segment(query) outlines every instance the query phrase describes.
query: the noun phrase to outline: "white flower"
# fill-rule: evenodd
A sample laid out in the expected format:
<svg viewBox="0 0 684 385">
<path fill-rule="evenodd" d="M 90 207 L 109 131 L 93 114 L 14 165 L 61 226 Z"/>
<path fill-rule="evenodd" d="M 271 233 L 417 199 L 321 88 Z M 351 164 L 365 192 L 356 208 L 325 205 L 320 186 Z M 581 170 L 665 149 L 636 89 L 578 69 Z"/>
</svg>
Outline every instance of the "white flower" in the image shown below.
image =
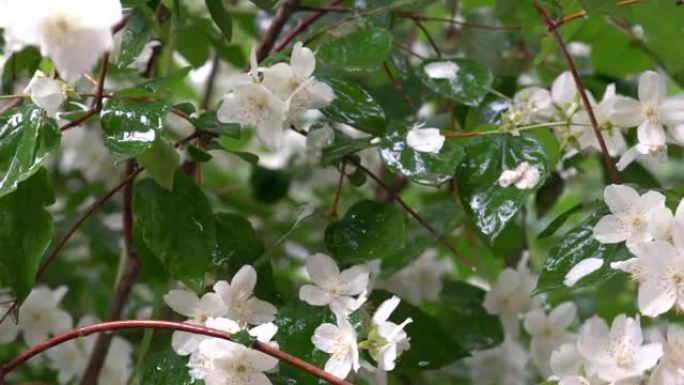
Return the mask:
<svg viewBox="0 0 684 385">
<path fill-rule="evenodd" d="M 602 267 L 604 263 L 604 259 L 593 257 L 582 260 L 573 266 L 566 274 L 563 282 L 565 286 L 570 287 L 574 286 L 578 281 L 596 271 Z"/>
<path fill-rule="evenodd" d="M 516 341 L 507 337 L 502 344 L 492 349 L 472 352 L 472 356 L 464 359 L 464 361 L 469 368 L 474 385 L 526 385 L 529 376 L 526 368 L 529 358 L 527 353 L 523 347 Z"/>
<path fill-rule="evenodd" d="M 270 379 L 263 373 L 274 368 L 279 364 L 277 359 L 259 351 L 253 350 L 235 342 L 214 338 L 210 338 L 201 343 L 197 354 L 193 355 L 188 363 L 190 376 L 194 379 L 203 380 L 206 385 L 271 385 Z"/>
<path fill-rule="evenodd" d="M 431 62 L 424 66 L 424 71 L 426 75 L 430 78 L 435 79 L 446 79 L 451 80 L 456 79 L 458 73 L 460 69 L 459 65 L 452 61 L 440 61 L 436 62 Z"/>
<path fill-rule="evenodd" d="M 241 325 L 246 324 L 256 325 L 270 322 L 274 320 L 277 309 L 271 304 L 253 296 L 253 290 L 256 284 L 257 276 L 256 272 L 252 266 L 245 265 L 237 272 L 230 283 L 223 281 L 218 281 L 213 287 L 215 292 L 220 295 L 228 308 L 227 317 Z"/>
<path fill-rule="evenodd" d="M 317 327 L 311 340 L 316 348 L 331 355 L 325 365 L 325 371 L 330 373 L 340 378 L 346 378 L 352 369 L 357 372 L 360 366 L 356 332 L 350 322 L 343 317 L 345 316 L 337 314 L 337 326 L 326 322 Z"/>
<path fill-rule="evenodd" d="M 70 314 L 58 307 L 58 305 L 68 290 L 66 286 L 61 286 L 53 290 L 43 286 L 34 288 L 19 309 L 18 325 L 22 332 L 23 338 L 27 345 L 31 346 L 47 339 L 50 335 L 54 335 L 69 330 L 72 326 L 73 320 Z"/>
<path fill-rule="evenodd" d="M 555 349 L 564 344 L 574 340 L 574 335 L 567 330 L 570 325 L 576 320 L 577 307 L 571 302 L 564 302 L 559 305 L 547 315 L 540 309 L 535 309 L 527 313 L 523 324 L 525 329 L 531 335 L 530 350 L 532 360 L 544 375 L 550 374 L 551 370 L 549 366 L 549 356 Z"/>
<path fill-rule="evenodd" d="M 403 269 L 397 272 L 383 282 L 380 282 L 378 286 L 386 289 L 413 304 L 418 305 L 422 302 L 428 300 L 437 300 L 442 289 L 442 281 L 443 277 L 453 266 L 449 259 L 440 259 L 436 249 L 427 249 L 421 256 Z"/>
<path fill-rule="evenodd" d="M 527 87 L 517 92 L 514 96 L 514 106 L 512 111 L 516 111 L 523 114 L 518 123 L 523 124 L 540 123 L 547 122 L 555 118 L 555 110 L 551 97 L 551 93 L 546 89 L 539 87 Z"/>
<path fill-rule="evenodd" d="M 639 321 L 620 314 L 614 321 L 610 329 L 605 321 L 597 317 L 590 318 L 580 329 L 577 343 L 577 347 L 580 354 L 586 361 L 586 370 L 589 375 L 595 375 L 600 379 L 611 383 L 636 378 L 642 376 L 644 372 L 654 367 L 664 352 L 660 343 L 643 344 L 643 338 Z"/>
<path fill-rule="evenodd" d="M 551 98 L 561 116 L 560 117 L 564 119 L 568 119 L 574 115 L 579 110 L 581 106 L 575 82 L 573 76 L 569 71 L 565 71 L 556 78 L 552 84 L 551 91 Z"/>
<path fill-rule="evenodd" d="M 640 312 L 645 315 L 654 317 L 667 312 L 676 304 L 679 310 L 684 310 L 684 256 L 668 242 L 660 240 L 638 244 L 632 251 L 637 257 L 624 261 L 611 263 L 611 267 L 630 273 L 635 281 L 639 282 L 638 304 Z"/>
<path fill-rule="evenodd" d="M 53 79 L 45 76 L 41 73 L 36 73 L 36 75 L 31 81 L 27 87 L 27 89 L 34 104 L 45 110 L 48 116 L 54 118 L 59 111 L 61 106 L 65 99 L 65 96 L 61 85 Z"/>
<path fill-rule="evenodd" d="M 438 154 L 443 146 L 445 141 L 445 137 L 440 132 L 438 128 L 422 128 L 415 126 L 407 134 L 406 141 L 407 145 L 416 151 L 435 154 Z"/>
<path fill-rule="evenodd" d="M 320 128 L 309 131 L 306 138 L 306 147 L 307 153 L 316 158 L 320 158 L 321 152 L 327 147 L 331 145 L 334 141 L 335 137 L 335 133 L 333 129 L 327 123 Z"/>
<path fill-rule="evenodd" d="M 551 371 L 554 374 L 548 378 L 552 381 L 558 381 L 558 385 L 598 385 L 602 382 L 594 377 L 586 378 L 584 374 L 584 360 L 577 350 L 576 343 L 568 343 L 563 345 L 553 352 L 550 357 L 549 364 Z"/>
<path fill-rule="evenodd" d="M 678 325 L 670 324 L 667 329 L 667 334 L 666 338 L 659 334 L 651 339 L 662 344 L 664 352 L 663 357 L 651 374 L 648 385 L 678 385 L 684 383 L 684 329 Z"/>
<path fill-rule="evenodd" d="M 83 72 L 89 71 L 100 55 L 112 48 L 113 40 L 111 28 L 123 18 L 120 0 L 100 0 L 96 1 L 86 0 L 28 0 L 14 3 L 7 7 L 6 26 L 5 33 L 10 36 L 15 49 L 22 45 L 34 45 L 39 46 L 42 54 L 51 58 L 62 78 L 68 81 L 74 80 Z"/>
<path fill-rule="evenodd" d="M 232 86 L 231 91 L 225 95 L 217 113 L 217 119 L 223 123 L 234 123 L 255 129 L 258 137 L 263 144 L 270 149 L 279 149 L 283 142 L 283 127 L 285 120 L 285 104 L 272 92 L 261 84 L 250 82 L 238 82 Z"/>
<path fill-rule="evenodd" d="M 663 145 L 651 145 L 640 143 L 638 143 L 626 151 L 620 158 L 615 167 L 621 172 L 637 159 L 643 160 L 651 163 L 660 164 L 664 163 L 667 159 L 667 146 Z"/>
<path fill-rule="evenodd" d="M 314 285 L 304 285 L 300 288 L 299 297 L 302 301 L 314 306 L 329 306 L 334 313 L 350 314 L 361 306 L 365 300 L 365 292 L 368 286 L 369 272 L 365 266 L 361 265 L 353 266 L 341 272 L 333 259 L 324 254 L 318 253 L 308 257 L 306 264 L 306 270 Z M 357 299 L 352 297 L 358 295 Z"/>
<path fill-rule="evenodd" d="M 58 165 L 60 171 L 66 173 L 77 171 L 81 173 L 87 181 L 103 181 L 107 183 L 111 183 L 115 181 L 108 176 L 117 174 L 119 172 L 108 150 L 104 145 L 101 130 L 94 127 L 88 127 L 81 125 L 63 132 L 60 147 L 61 152 Z"/>
<path fill-rule="evenodd" d="M 502 187 L 507 187 L 513 185 L 519 189 L 533 189 L 539 182 L 540 174 L 538 169 L 527 162 L 522 162 L 513 170 L 504 170 L 498 180 L 498 184 Z"/>
<path fill-rule="evenodd" d="M 527 267 L 527 257 L 523 257 L 516 268 L 518 269 L 507 268 L 499 275 L 497 281 L 492 289 L 486 293 L 483 305 L 488 313 L 499 316 L 502 322 L 506 334 L 516 338 L 519 332 L 519 317 L 526 312 L 540 305 L 541 298 L 538 296 L 532 297 L 537 279 L 529 271 Z"/>
<path fill-rule="evenodd" d="M 615 101 L 615 84 L 610 84 L 606 88 L 602 101 L 597 104 L 590 99 L 595 117 L 610 156 L 616 156 L 624 152 L 627 146 L 620 126 L 612 122 L 610 112 Z M 587 111 L 581 110 L 572 116 L 571 121 L 570 131 L 577 141 L 581 150 L 590 149 L 597 151 L 602 151 L 593 128 Z"/>
<path fill-rule="evenodd" d="M 652 228 L 652 223 L 660 218 L 652 216 L 661 212 L 660 208 L 665 206 L 665 196 L 652 190 L 641 196 L 632 188 L 624 185 L 609 185 L 604 190 L 604 201 L 612 213 L 600 219 L 594 228 L 593 237 L 602 243 L 619 243 L 624 241 L 631 250 L 636 244 L 653 239 Z"/>
<path fill-rule="evenodd" d="M 405 326 L 413 321 L 409 317 L 400 324 L 396 324 L 388 320 L 392 312 L 396 309 L 400 302 L 398 297 L 394 296 L 383 302 L 377 309 L 372 318 L 372 321 L 375 333 L 371 333 L 372 337 L 369 340 L 370 349 L 369 350 L 370 355 L 376 360 L 379 369 L 387 371 L 393 370 L 395 366 L 395 361 L 402 353 L 410 348 L 410 339 L 404 330 Z"/>
<path fill-rule="evenodd" d="M 637 126 L 637 136 L 640 144 L 658 148 L 666 145 L 666 137 L 665 126 L 674 129 L 680 124 L 684 122 L 684 99 L 667 99 L 667 78 L 653 71 L 646 71 L 640 76 L 638 89 L 639 101 L 621 96 L 616 96 L 609 113 L 610 120 L 621 127 L 632 127 Z M 677 130 L 672 131 L 673 137 L 683 139 L 684 130 Z"/>
<path fill-rule="evenodd" d="M 215 293 L 206 293 L 200 298 L 193 292 L 182 290 L 170 290 L 163 298 L 166 304 L 176 312 L 187 317 L 186 323 L 204 326 L 207 321 L 210 317 L 220 317 L 227 315 L 227 307 L 220 296 Z M 197 350 L 200 342 L 204 339 L 201 335 L 179 331 L 175 331 L 172 336 L 172 347 L 175 352 L 180 355 L 188 355 Z"/>
<path fill-rule="evenodd" d="M 79 378 L 85 370 L 88 360 L 88 353 L 83 346 L 83 340 L 72 340 L 61 344 L 52 349 L 47 351 L 47 355 L 49 359 L 49 367 L 58 372 L 58 380 L 60 384 L 66 384 L 75 378 Z"/>
</svg>

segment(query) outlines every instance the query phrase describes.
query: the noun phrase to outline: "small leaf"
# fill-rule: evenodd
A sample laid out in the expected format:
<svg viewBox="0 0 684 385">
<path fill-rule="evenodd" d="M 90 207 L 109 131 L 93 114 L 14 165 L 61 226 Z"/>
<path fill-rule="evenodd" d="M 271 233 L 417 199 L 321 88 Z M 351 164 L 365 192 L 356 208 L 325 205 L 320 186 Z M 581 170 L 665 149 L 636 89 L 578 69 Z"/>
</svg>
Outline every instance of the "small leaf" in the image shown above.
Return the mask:
<svg viewBox="0 0 684 385">
<path fill-rule="evenodd" d="M 609 267 L 611 262 L 628 259 L 631 255 L 624 244 L 602 244 L 593 238 L 593 229 L 596 223 L 604 216 L 610 214 L 606 207 L 601 207 L 577 226 L 564 235 L 559 244 L 550 251 L 544 265 L 537 284 L 536 292 L 541 293 L 564 287 L 564 280 L 567 274 L 577 263 L 588 258 L 601 258 L 604 262 L 602 267 L 596 271 L 584 277 L 572 287 L 578 287 L 590 285 L 595 285 L 604 281 L 615 275 L 617 271 Z"/>
<path fill-rule="evenodd" d="M 493 239 L 500 233 L 508 222 L 512 219 L 529 196 L 533 195 L 536 190 L 542 186 L 549 173 L 548 161 L 543 148 L 533 137 L 504 134 L 489 134 L 473 139 L 466 147 L 466 155 L 457 172 L 459 187 L 467 211 L 480 231 L 485 235 Z M 532 189 L 519 189 L 514 186 L 503 187 L 498 184 L 498 180 L 504 170 L 514 170 L 521 162 L 527 162 L 539 171 L 540 178 L 536 186 Z"/>
<path fill-rule="evenodd" d="M 168 190 L 172 190 L 174 178 L 179 162 L 179 156 L 175 149 L 170 144 L 159 138 L 153 143 L 151 148 L 136 158 L 139 164 L 145 168 L 147 172 L 154 181 Z"/>
<path fill-rule="evenodd" d="M 382 158 L 392 171 L 404 176 L 417 183 L 429 185 L 438 185 L 443 183 L 452 178 L 460 162 L 464 158 L 465 152 L 462 146 L 456 144 L 454 141 L 446 140 L 439 153 L 436 154 L 416 151 L 407 144 L 405 135 L 394 134 L 383 137 L 380 143 L 380 154 Z"/>
<path fill-rule="evenodd" d="M 143 50 L 148 40 L 153 28 L 153 22 L 149 10 L 145 7 L 136 7 L 131 14 L 125 28 L 123 35 L 120 52 L 117 65 L 119 68 L 123 68 L 134 62 Z"/>
<path fill-rule="evenodd" d="M 248 331 L 246 330 L 240 330 L 239 332 L 231 334 L 231 340 L 244 346 L 248 348 L 251 348 L 257 340 L 257 339 L 250 335 Z"/>
<path fill-rule="evenodd" d="M 232 37 L 232 20 L 228 14 L 223 4 L 223 0 L 205 0 L 205 3 L 212 19 L 217 26 L 221 31 L 223 35 L 227 41 L 231 41 Z"/>
<path fill-rule="evenodd" d="M 580 203 L 562 213 L 557 217 L 538 235 L 538 239 L 546 238 L 552 235 L 565 224 L 566 221 L 573 215 L 580 212 L 585 208 L 584 204 Z"/>
<path fill-rule="evenodd" d="M 243 265 L 251 265 L 264 253 L 264 247 L 257 235 L 250 222 L 240 215 L 229 213 L 220 213 L 215 216 L 216 222 L 216 231 L 217 243 L 215 251 L 213 254 L 213 264 L 220 269 L 221 274 L 228 276 L 233 276 Z"/>
<path fill-rule="evenodd" d="M 206 111 L 197 118 L 193 119 L 193 123 L 197 129 L 231 137 L 236 139 L 240 138 L 240 127 L 236 124 L 227 124 L 219 122 L 215 111 Z"/>
<path fill-rule="evenodd" d="M 209 161 L 213 158 L 209 153 L 193 145 L 189 145 L 187 148 L 187 153 L 189 158 L 193 161 L 199 163 L 205 163 Z"/>
<path fill-rule="evenodd" d="M 334 89 L 335 97 L 331 105 L 321 110 L 324 115 L 331 120 L 337 122 L 347 124 L 357 129 L 376 136 L 381 136 L 385 134 L 386 130 L 386 119 L 385 114 L 382 108 L 371 96 L 367 91 L 355 83 L 339 77 L 325 76 L 320 76 L 319 79 Z"/>
<path fill-rule="evenodd" d="M 392 34 L 387 30 L 383 28 L 372 28 L 364 30 L 359 30 L 332 40 L 323 45 L 317 52 L 317 58 L 330 67 L 349 72 L 355 72 L 374 71 L 378 69 L 387 58 L 392 44 Z"/>
<path fill-rule="evenodd" d="M 136 183 L 134 207 L 136 225 L 141 227 L 144 244 L 162 261 L 170 275 L 197 291 L 201 290 L 205 272 L 210 270 L 212 263 L 212 257 L 216 242 L 214 217 L 206 197 L 202 191 L 191 179 L 180 172 L 176 172 L 172 191 L 167 191 L 149 178 Z"/>
<path fill-rule="evenodd" d="M 476 106 L 480 104 L 484 98 L 489 92 L 493 83 L 494 77 L 490 70 L 474 61 L 467 59 L 437 59 L 425 61 L 417 72 L 420 78 L 427 87 L 438 95 L 442 96 L 459 103 L 470 106 Z M 430 68 L 441 63 L 451 67 L 455 73 L 451 75 L 445 75 L 437 77 L 428 75 Z"/>
<path fill-rule="evenodd" d="M 279 170 L 271 170 L 258 166 L 254 166 L 252 172 L 250 182 L 254 196 L 260 202 L 272 204 L 286 197 L 290 186 L 291 176 L 286 172 Z"/>
<path fill-rule="evenodd" d="M 121 98 L 109 98 L 105 103 L 101 115 L 101 122 L 104 133 L 105 146 L 110 150 L 115 161 L 122 161 L 140 155 L 151 148 L 161 133 L 166 115 L 170 106 L 167 102 L 160 100 L 152 102 L 137 102 Z"/>
<path fill-rule="evenodd" d="M 32 104 L 27 104 L 0 115 L 0 197 L 4 196 L 16 189 L 21 182 L 26 180 L 39 170 L 41 164 L 58 149 L 60 142 L 60 134 L 54 120 L 48 118 L 43 110 Z"/>
<path fill-rule="evenodd" d="M 249 0 L 258 7 L 264 10 L 271 10 L 275 8 L 275 7 L 278 2 L 278 0 Z"/>
<path fill-rule="evenodd" d="M 12 289 L 18 305 L 22 303 L 33 287 L 35 276 L 44 253 L 50 244 L 52 238 L 53 226 L 52 216 L 43 208 L 54 203 L 54 193 L 49 181 L 47 172 L 43 169 L 39 169 L 32 177 L 21 183 L 15 191 L 10 194 L 0 198 L 0 287 Z"/>
<path fill-rule="evenodd" d="M 405 219 L 401 210 L 393 204 L 362 200 L 350 208 L 342 219 L 328 225 L 325 232 L 325 245 L 336 259 L 344 264 L 350 264 L 391 257 L 405 246 Z"/>
<path fill-rule="evenodd" d="M 327 166 L 339 162 L 346 156 L 353 154 L 359 151 L 372 146 L 369 139 L 355 139 L 338 130 L 334 130 L 335 136 L 333 143 L 323 149 L 321 155 L 321 166 Z"/>
</svg>

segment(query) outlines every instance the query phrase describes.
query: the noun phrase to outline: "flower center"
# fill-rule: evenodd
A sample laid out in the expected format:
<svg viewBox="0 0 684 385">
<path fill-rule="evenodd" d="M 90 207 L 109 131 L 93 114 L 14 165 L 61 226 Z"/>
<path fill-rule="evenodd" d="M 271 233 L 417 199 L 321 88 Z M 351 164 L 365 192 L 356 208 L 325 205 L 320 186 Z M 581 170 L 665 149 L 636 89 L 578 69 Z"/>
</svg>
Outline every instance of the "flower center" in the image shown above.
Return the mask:
<svg viewBox="0 0 684 385">
<path fill-rule="evenodd" d="M 643 110 L 643 114 L 646 120 L 652 123 L 659 123 L 660 121 L 660 114 L 657 106 L 653 104 L 649 103 L 644 106 Z"/>
<path fill-rule="evenodd" d="M 623 341 L 614 345 L 612 350 L 613 352 L 613 356 L 617 365 L 622 368 L 627 368 L 631 366 L 633 362 L 634 358 L 634 354 L 633 350 L 628 347 Z"/>
</svg>

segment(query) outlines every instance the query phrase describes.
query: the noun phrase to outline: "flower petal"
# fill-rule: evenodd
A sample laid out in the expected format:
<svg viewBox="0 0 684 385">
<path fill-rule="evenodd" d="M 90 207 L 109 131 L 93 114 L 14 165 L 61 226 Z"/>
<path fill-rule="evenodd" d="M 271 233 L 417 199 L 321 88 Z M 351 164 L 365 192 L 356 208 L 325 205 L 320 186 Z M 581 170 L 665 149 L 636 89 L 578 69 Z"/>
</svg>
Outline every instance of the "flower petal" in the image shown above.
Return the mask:
<svg viewBox="0 0 684 385">
<path fill-rule="evenodd" d="M 640 76 L 638 90 L 639 100 L 642 102 L 653 102 L 659 104 L 665 99 L 667 85 L 666 78 L 654 71 L 646 71 Z"/>
<path fill-rule="evenodd" d="M 618 217 L 614 215 L 607 215 L 600 219 L 593 229 L 593 235 L 595 239 L 602 243 L 619 243 L 625 241 L 628 236 L 622 227 L 622 223 Z"/>
<path fill-rule="evenodd" d="M 628 186 L 612 184 L 606 187 L 603 194 L 605 202 L 613 214 L 618 214 L 630 211 L 639 198 L 640 197 L 636 190 Z"/>
<path fill-rule="evenodd" d="M 306 264 L 306 269 L 313 283 L 314 283 L 318 286 L 323 286 L 331 280 L 337 280 L 340 273 L 336 262 L 329 256 L 321 253 L 317 253 L 308 257 Z"/>
</svg>

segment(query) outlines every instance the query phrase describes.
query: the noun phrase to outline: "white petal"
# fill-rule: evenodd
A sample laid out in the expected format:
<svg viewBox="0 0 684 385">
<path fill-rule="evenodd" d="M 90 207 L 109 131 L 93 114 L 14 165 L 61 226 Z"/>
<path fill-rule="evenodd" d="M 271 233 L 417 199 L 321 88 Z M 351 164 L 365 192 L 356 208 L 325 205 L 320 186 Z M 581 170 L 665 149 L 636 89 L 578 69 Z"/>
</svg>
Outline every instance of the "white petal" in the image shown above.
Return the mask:
<svg viewBox="0 0 684 385">
<path fill-rule="evenodd" d="M 343 379 L 347 377 L 352 368 L 352 364 L 353 364 L 351 356 L 346 356 L 339 358 L 335 356 L 331 356 L 329 360 L 326 363 L 324 369 L 325 371 Z"/>
<path fill-rule="evenodd" d="M 593 235 L 595 239 L 602 243 L 619 243 L 625 241 L 628 235 L 622 227 L 622 223 L 618 217 L 614 215 L 607 215 L 600 219 L 593 230 Z"/>
<path fill-rule="evenodd" d="M 640 196 L 635 189 L 625 185 L 617 185 L 613 184 L 608 186 L 604 190 L 604 200 L 612 213 L 619 214 L 631 210 L 637 202 Z"/>
<path fill-rule="evenodd" d="M 323 286 L 331 280 L 336 280 L 339 275 L 339 268 L 332 258 L 324 254 L 317 253 L 308 257 L 306 264 L 306 269 L 309 276 L 314 283 L 319 286 Z"/>
<path fill-rule="evenodd" d="M 302 79 L 307 78 L 313 74 L 316 64 L 316 60 L 312 51 L 308 48 L 303 46 L 302 42 L 297 42 L 293 48 L 291 58 L 291 65 L 298 78 Z"/>
<path fill-rule="evenodd" d="M 563 282 L 565 286 L 571 287 L 575 285 L 578 281 L 596 271 L 602 267 L 604 262 L 602 258 L 596 258 L 592 257 L 583 260 L 574 265 L 568 272 L 565 276 Z"/>
<path fill-rule="evenodd" d="M 368 288 L 369 274 L 367 267 L 358 265 L 345 270 L 340 274 L 339 281 L 344 285 L 343 294 L 348 295 L 358 295 Z"/>
<path fill-rule="evenodd" d="M 439 153 L 445 142 L 445 137 L 440 133 L 439 129 L 433 128 L 414 128 L 409 131 L 406 139 L 408 146 L 416 151 L 435 154 Z"/>
<path fill-rule="evenodd" d="M 575 320 L 577 316 L 577 307 L 574 303 L 570 302 L 563 302 L 556 307 L 549 315 L 549 322 L 554 325 L 560 329 L 564 329 L 570 326 Z"/>
<path fill-rule="evenodd" d="M 640 76 L 638 89 L 639 99 L 642 102 L 651 101 L 659 104 L 661 102 L 665 99 L 667 85 L 666 78 L 654 71 L 646 71 Z"/>
<path fill-rule="evenodd" d="M 249 299 L 247 304 L 251 311 L 250 317 L 246 321 L 251 324 L 256 325 L 267 323 L 274 321 L 277 310 L 275 306 L 268 302 L 253 297 Z"/>
<path fill-rule="evenodd" d="M 617 126 L 626 128 L 638 126 L 643 120 L 643 116 L 641 114 L 641 108 L 638 101 L 624 96 L 616 96 L 607 100 L 605 105 L 606 113 L 608 120 Z"/>
<path fill-rule="evenodd" d="M 300 288 L 299 295 L 299 299 L 313 306 L 324 306 L 330 303 L 330 298 L 328 294 L 317 286 L 309 285 L 304 285 Z"/>
<path fill-rule="evenodd" d="M 576 86 L 573 78 L 571 72 L 565 71 L 560 75 L 556 78 L 552 84 L 551 91 L 552 98 L 555 103 L 560 104 L 566 104 L 571 102 L 574 97 L 576 93 Z"/>
<path fill-rule="evenodd" d="M 654 147 L 663 146 L 666 144 L 666 136 L 663 124 L 645 121 L 638 126 L 637 131 L 637 136 L 640 144 L 646 145 Z"/>
<path fill-rule="evenodd" d="M 460 69 L 459 65 L 454 62 L 450 61 L 439 61 L 437 62 L 432 62 L 424 66 L 424 71 L 426 75 L 430 78 L 435 79 L 449 79 L 451 80 L 456 79 L 458 73 Z"/>
<path fill-rule="evenodd" d="M 329 323 L 325 323 L 320 325 L 316 328 L 312 337 L 312 342 L 316 348 L 327 353 L 332 353 L 335 349 L 336 345 L 336 341 L 338 337 L 341 333 L 339 328 L 335 325 Z"/>
<path fill-rule="evenodd" d="M 525 329 L 530 335 L 534 335 L 542 332 L 547 324 L 547 317 L 542 309 L 534 309 L 526 314 L 523 325 Z"/>
<path fill-rule="evenodd" d="M 389 299 L 383 302 L 377 309 L 373 317 L 373 321 L 376 325 L 381 323 L 387 321 L 392 312 L 399 306 L 400 300 L 398 296 L 394 296 Z"/>
<path fill-rule="evenodd" d="M 639 311 L 644 315 L 652 317 L 655 317 L 664 313 L 671 309 L 674 305 L 676 300 L 676 295 L 674 291 L 668 290 L 664 290 L 657 282 L 647 281 L 639 285 L 638 298 Z"/>
<path fill-rule="evenodd" d="M 257 275 L 256 271 L 251 265 L 246 265 L 241 267 L 239 271 L 235 274 L 231 281 L 230 286 L 234 293 L 242 293 L 245 295 L 251 295 L 256 285 L 257 279 Z"/>
<path fill-rule="evenodd" d="M 194 317 L 194 312 L 200 305 L 200 300 L 194 292 L 183 290 L 171 290 L 163 296 L 164 301 L 171 309 L 180 314 L 190 318 Z"/>
</svg>

